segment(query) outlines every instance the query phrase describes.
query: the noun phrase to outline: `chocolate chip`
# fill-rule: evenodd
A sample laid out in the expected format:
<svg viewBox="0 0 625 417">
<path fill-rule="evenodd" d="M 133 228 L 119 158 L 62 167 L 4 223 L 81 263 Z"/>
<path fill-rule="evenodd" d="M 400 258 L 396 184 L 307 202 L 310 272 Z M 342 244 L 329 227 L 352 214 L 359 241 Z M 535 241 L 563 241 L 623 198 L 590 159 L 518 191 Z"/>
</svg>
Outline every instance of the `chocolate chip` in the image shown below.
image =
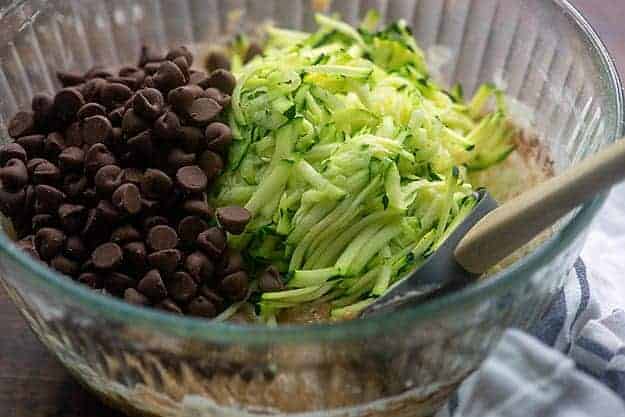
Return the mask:
<svg viewBox="0 0 625 417">
<path fill-rule="evenodd" d="M 159 117 L 154 124 L 153 129 L 155 137 L 164 141 L 173 141 L 177 136 L 181 125 L 178 117 L 175 113 L 168 111 Z"/>
<path fill-rule="evenodd" d="M 123 247 L 124 257 L 124 261 L 128 267 L 135 271 L 144 271 L 147 265 L 147 250 L 145 244 L 142 242 L 128 242 Z"/>
<path fill-rule="evenodd" d="M 211 318 L 215 317 L 217 314 L 217 310 L 214 304 L 203 296 L 198 296 L 192 300 L 189 304 L 187 308 L 188 313 L 195 316 Z"/>
<path fill-rule="evenodd" d="M 260 275 L 258 281 L 259 288 L 262 292 L 266 292 L 279 291 L 284 289 L 284 284 L 281 278 L 278 270 L 272 265 L 264 270 Z"/>
<path fill-rule="evenodd" d="M 207 223 L 200 217 L 196 216 L 187 216 L 180 221 L 178 225 L 178 234 L 183 242 L 192 243 L 196 241 L 198 235 L 209 227 Z"/>
<path fill-rule="evenodd" d="M 44 141 L 44 151 L 46 155 L 51 158 L 57 158 L 58 156 L 66 147 L 65 140 L 62 134 L 58 132 L 53 132 L 48 134 Z"/>
<path fill-rule="evenodd" d="M 119 69 L 118 74 L 121 77 L 125 77 L 132 76 L 138 72 L 141 71 L 138 67 L 131 65 L 126 65 L 124 66 L 123 66 Z"/>
<path fill-rule="evenodd" d="M 244 269 L 244 261 L 242 256 L 240 252 L 236 250 L 228 248 L 226 251 L 224 256 L 222 256 L 218 272 L 220 276 L 225 276 L 240 271 Z"/>
<path fill-rule="evenodd" d="M 121 216 L 119 211 L 110 201 L 106 200 L 100 200 L 97 204 L 96 208 L 99 217 L 101 217 L 103 221 L 110 224 L 115 223 Z"/>
<path fill-rule="evenodd" d="M 65 129 L 64 134 L 65 142 L 66 146 L 70 146 L 81 147 L 84 143 L 82 135 L 82 130 L 79 122 L 73 122 Z"/>
<path fill-rule="evenodd" d="M 231 101 L 230 95 L 223 93 L 219 90 L 212 87 L 208 87 L 204 92 L 203 96 L 214 100 L 218 103 L 223 107 L 225 107 L 229 105 Z"/>
<path fill-rule="evenodd" d="M 139 86 L 139 84 L 138 80 L 134 77 L 125 77 L 119 76 L 117 77 L 111 77 L 107 78 L 107 81 L 111 83 L 115 83 L 122 84 L 128 87 L 132 91 L 136 90 Z"/>
<path fill-rule="evenodd" d="M 190 214 L 195 215 L 206 218 L 210 218 L 214 215 L 213 209 L 209 206 L 205 200 L 201 199 L 199 200 L 192 199 L 186 200 L 183 204 L 182 209 L 186 212 Z"/>
<path fill-rule="evenodd" d="M 78 147 L 73 146 L 65 148 L 59 155 L 58 158 L 60 166 L 63 171 L 78 170 L 82 169 L 85 157 L 85 153 L 82 149 Z"/>
<path fill-rule="evenodd" d="M 218 221 L 224 229 L 230 233 L 237 235 L 243 233 L 247 224 L 251 218 L 251 214 L 246 208 L 235 206 L 218 208 L 216 213 Z"/>
<path fill-rule="evenodd" d="M 20 189 L 26 185 L 28 181 L 28 171 L 23 161 L 19 159 L 15 158 L 9 160 L 4 167 L 0 168 L 0 181 L 2 182 L 2 186 L 10 190 L 16 190 Z"/>
<path fill-rule="evenodd" d="M 222 123 L 218 122 L 213 122 L 207 126 L 205 133 L 207 144 L 207 149 L 217 152 L 224 152 L 229 147 L 233 140 L 232 131 L 228 126 Z"/>
<path fill-rule="evenodd" d="M 111 272 L 105 275 L 105 286 L 111 293 L 116 294 L 123 294 L 127 289 L 132 287 L 135 285 L 135 281 L 129 276 L 125 274 L 118 272 Z"/>
<path fill-rule="evenodd" d="M 141 184 L 141 193 L 149 198 L 167 198 L 170 191 L 173 185 L 173 182 L 167 174 L 157 169 L 148 168 L 144 173 Z"/>
<path fill-rule="evenodd" d="M 105 270 L 108 269 L 112 269 L 118 266 L 122 262 L 123 254 L 121 247 L 117 244 L 112 242 L 107 242 L 97 247 L 92 253 L 91 257 L 94 267 Z"/>
<path fill-rule="evenodd" d="M 103 87 L 107 84 L 106 80 L 102 78 L 92 78 L 84 83 L 80 89 L 85 101 L 89 102 L 94 101 L 99 101 L 101 92 Z"/>
<path fill-rule="evenodd" d="M 224 298 L 220 296 L 217 292 L 206 284 L 200 286 L 198 294 L 204 297 L 210 301 L 215 305 L 218 310 L 222 310 L 224 303 Z"/>
<path fill-rule="evenodd" d="M 190 70 L 189 83 L 190 84 L 196 85 L 201 81 L 207 78 L 207 74 L 203 71 L 194 70 Z"/>
<path fill-rule="evenodd" d="M 18 138 L 33 133 L 35 125 L 34 113 L 26 111 L 20 111 L 13 116 L 10 120 L 8 124 L 8 132 L 10 136 L 14 138 Z"/>
<path fill-rule="evenodd" d="M 98 103 L 92 102 L 88 102 L 78 110 L 77 116 L 79 120 L 84 120 L 90 117 L 97 116 L 107 116 L 107 112 L 105 107 Z"/>
<path fill-rule="evenodd" d="M 67 71 L 57 71 L 56 76 L 59 81 L 63 87 L 67 87 L 74 86 L 81 84 L 85 82 L 85 77 L 81 74 L 73 72 Z"/>
<path fill-rule="evenodd" d="M 124 300 L 131 304 L 140 306 L 144 306 L 149 304 L 148 298 L 143 295 L 133 288 L 127 288 L 124 292 Z"/>
<path fill-rule="evenodd" d="M 224 166 L 224 162 L 220 155 L 212 151 L 208 150 L 202 153 L 198 158 L 198 165 L 206 175 L 208 181 L 212 181 L 220 175 L 223 170 Z"/>
<path fill-rule="evenodd" d="M 56 216 L 49 214 L 37 214 L 32 217 L 31 223 L 33 231 L 37 231 L 42 228 L 47 227 L 58 228 L 59 226 Z"/>
<path fill-rule="evenodd" d="M 123 133 L 121 128 L 117 127 L 112 127 L 112 133 L 108 140 L 103 143 L 109 148 L 113 150 L 117 154 L 123 153 L 124 149 L 123 148 L 124 144 L 123 139 Z"/>
<path fill-rule="evenodd" d="M 248 47 L 246 53 L 244 57 L 244 63 L 248 63 L 250 61 L 255 57 L 261 55 L 263 51 L 263 49 L 259 44 L 255 42 L 251 42 Z"/>
<path fill-rule="evenodd" d="M 197 97 L 197 91 L 191 86 L 186 85 L 171 90 L 168 94 L 168 102 L 178 114 L 185 115 L 187 114 L 194 101 Z"/>
<path fill-rule="evenodd" d="M 172 313 L 178 314 L 182 314 L 182 310 L 180 308 L 174 301 L 169 299 L 165 299 L 155 307 L 166 311 Z"/>
<path fill-rule="evenodd" d="M 242 300 L 246 297 L 248 290 L 248 277 L 246 272 L 242 271 L 239 271 L 232 274 L 225 276 L 220 285 L 221 290 L 225 293 L 228 298 L 233 301 L 238 301 Z"/>
<path fill-rule="evenodd" d="M 19 137 L 16 141 L 19 145 L 23 147 L 30 158 L 34 158 L 43 155 L 45 135 L 36 134 L 34 135 L 30 135 Z"/>
<path fill-rule="evenodd" d="M 176 173 L 176 179 L 177 181 L 183 189 L 189 192 L 201 192 L 206 188 L 207 184 L 207 177 L 204 172 L 199 166 L 195 165 L 181 167 Z"/>
<path fill-rule="evenodd" d="M 84 142 L 90 145 L 97 143 L 104 143 L 109 140 L 113 132 L 113 128 L 109 120 L 105 116 L 97 115 L 86 118 L 83 122 L 82 127 L 82 135 Z"/>
<path fill-rule="evenodd" d="M 191 165 L 195 164 L 195 160 L 196 156 L 194 153 L 188 153 L 183 150 L 179 148 L 174 148 L 169 151 L 167 158 L 167 162 L 166 160 L 167 168 L 172 171 L 176 172 L 182 167 Z"/>
<path fill-rule="evenodd" d="M 99 65 L 96 65 L 91 68 L 85 73 L 85 79 L 99 78 L 106 79 L 107 79 L 113 76 L 113 74 L 110 70 L 103 66 Z"/>
<path fill-rule="evenodd" d="M 129 224 L 125 224 L 114 229 L 111 235 L 111 241 L 117 243 L 121 243 L 140 240 L 141 236 L 140 232 L 133 226 Z"/>
<path fill-rule="evenodd" d="M 178 136 L 183 150 L 188 153 L 194 153 L 198 151 L 202 146 L 205 138 L 204 133 L 201 129 L 193 126 L 181 126 L 178 132 Z"/>
<path fill-rule="evenodd" d="M 166 274 L 170 274 L 174 272 L 177 268 L 182 256 L 180 251 L 176 249 L 167 249 L 151 253 L 148 257 L 148 261 L 151 266 Z"/>
<path fill-rule="evenodd" d="M 172 62 L 179 68 L 183 75 L 186 84 L 189 80 L 190 76 L 189 67 L 185 58 L 181 56 L 182 57 L 175 58 Z"/>
<path fill-rule="evenodd" d="M 100 143 L 96 143 L 89 148 L 85 155 L 84 164 L 86 171 L 89 175 L 95 175 L 100 168 L 106 165 L 114 165 L 116 161 L 114 156 L 104 144 Z"/>
<path fill-rule="evenodd" d="M 122 105 L 133 95 L 132 90 L 127 86 L 123 84 L 119 83 L 106 83 L 101 87 L 100 94 L 100 99 L 102 104 L 109 109 L 113 109 Z"/>
<path fill-rule="evenodd" d="M 120 167 L 115 165 L 107 165 L 100 168 L 97 172 L 94 178 L 94 182 L 96 189 L 96 191 L 102 195 L 107 196 L 114 192 L 121 184 L 121 173 L 122 171 Z"/>
<path fill-rule="evenodd" d="M 31 214 L 35 206 L 36 199 L 35 192 L 35 186 L 31 184 L 25 187 L 25 194 L 24 205 L 23 210 L 25 215 L 30 214 Z"/>
<path fill-rule="evenodd" d="M 155 226 L 162 225 L 167 225 L 169 220 L 165 217 L 161 216 L 151 216 L 144 219 L 143 224 L 143 228 L 146 232 Z"/>
<path fill-rule="evenodd" d="M 230 60 L 226 54 L 216 51 L 212 51 L 207 57 L 206 62 L 206 66 L 209 71 L 214 71 L 218 69 L 229 70 L 230 68 Z"/>
<path fill-rule="evenodd" d="M 88 286 L 89 287 L 94 289 L 99 288 L 102 286 L 102 280 L 100 276 L 94 273 L 90 272 L 86 272 L 79 275 L 78 280 L 81 283 Z"/>
<path fill-rule="evenodd" d="M 216 118 L 222 110 L 222 106 L 214 100 L 210 98 L 201 97 L 196 99 L 187 110 L 188 116 L 191 122 L 197 125 L 204 126 Z"/>
<path fill-rule="evenodd" d="M 134 95 L 133 102 L 133 111 L 139 116 L 148 120 L 153 120 L 157 118 L 162 114 L 164 105 L 164 99 L 162 94 L 159 90 L 152 88 L 145 88 L 140 90 Z"/>
<path fill-rule="evenodd" d="M 156 88 L 165 93 L 175 88 L 185 84 L 185 78 L 183 73 L 177 65 L 170 61 L 163 61 L 160 65 L 155 75 L 154 73 L 153 80 Z"/>
<path fill-rule="evenodd" d="M 109 112 L 107 116 L 113 126 L 121 126 L 123 121 L 124 113 L 125 115 L 126 109 L 123 107 L 119 107 Z"/>
<path fill-rule="evenodd" d="M 139 282 L 137 288 L 139 291 L 153 301 L 158 301 L 163 299 L 167 297 L 168 293 L 166 287 L 158 270 L 154 269 L 147 272 L 143 278 Z"/>
<path fill-rule="evenodd" d="M 33 170 L 32 179 L 33 183 L 38 184 L 55 184 L 59 181 L 60 177 L 60 171 L 58 167 L 52 163 L 44 160 L 36 165 Z"/>
<path fill-rule="evenodd" d="M 147 245 L 154 251 L 159 251 L 168 249 L 172 249 L 176 247 L 178 243 L 178 236 L 175 230 L 169 226 L 165 225 L 159 225 L 149 229 L 146 240 Z"/>
<path fill-rule="evenodd" d="M 122 173 L 122 183 L 132 183 L 136 185 L 142 184 L 143 180 L 143 175 L 142 171 L 136 168 L 125 168 Z"/>
<path fill-rule="evenodd" d="M 215 270 L 214 264 L 201 252 L 197 251 L 188 255 L 185 261 L 185 268 L 195 281 L 199 283 L 210 281 L 213 277 Z"/>
<path fill-rule="evenodd" d="M 88 211 L 87 219 L 84 227 L 82 231 L 81 230 L 81 235 L 91 243 L 91 239 L 97 238 L 100 234 L 100 231 L 104 222 L 99 214 L 97 209 L 93 208 Z M 101 237 L 99 240 L 103 240 Z"/>
<path fill-rule="evenodd" d="M 154 147 L 153 145 L 152 132 L 151 130 L 146 130 L 132 137 L 127 141 L 128 149 L 130 150 L 134 157 L 151 159 Z"/>
<path fill-rule="evenodd" d="M 66 239 L 64 248 L 64 252 L 67 257 L 74 260 L 79 261 L 83 261 L 87 255 L 87 250 L 81 238 L 77 236 L 71 236 Z"/>
<path fill-rule="evenodd" d="M 122 185 L 116 189 L 112 196 L 112 201 L 115 207 L 125 212 L 132 214 L 138 213 L 141 209 L 141 196 L 138 187 L 133 184 L 130 183 Z"/>
<path fill-rule="evenodd" d="M 65 234 L 60 230 L 52 228 L 42 228 L 35 234 L 34 242 L 38 253 L 42 259 L 48 260 L 53 258 L 61 252 L 66 238 Z"/>
<path fill-rule="evenodd" d="M 63 180 L 62 191 L 70 198 L 74 198 L 82 194 L 86 188 L 87 184 L 87 179 L 85 176 L 78 174 L 71 174 L 64 176 Z"/>
<path fill-rule="evenodd" d="M 190 300 L 197 292 L 197 285 L 191 276 L 185 272 L 179 271 L 174 273 L 167 282 L 167 290 L 170 297 L 175 301 L 184 303 Z"/>
<path fill-rule="evenodd" d="M 165 59 L 172 61 L 179 57 L 184 57 L 187 65 L 189 68 L 193 62 L 193 54 L 189 51 L 187 47 L 183 46 L 179 46 L 169 51 L 166 56 Z"/>
<path fill-rule="evenodd" d="M 24 189 L 13 192 L 0 188 L 0 210 L 6 215 L 15 216 L 22 213 L 26 195 Z"/>
<path fill-rule="evenodd" d="M 76 275 L 80 271 L 78 263 L 62 255 L 56 255 L 50 262 L 50 266 L 63 274 L 70 276 Z"/>
<path fill-rule="evenodd" d="M 236 84 L 236 80 L 234 76 L 228 71 L 224 69 L 215 69 L 209 76 L 209 77 L 198 84 L 203 88 L 206 89 L 210 87 L 217 88 L 222 92 L 226 94 L 231 95 L 233 91 Z"/>
<path fill-rule="evenodd" d="M 80 91 L 74 87 L 68 87 L 62 89 L 55 95 L 53 103 L 53 109 L 55 116 L 65 123 L 72 120 L 76 117 L 78 110 L 86 103 Z"/>
<path fill-rule="evenodd" d="M 77 233 L 83 229 L 86 220 L 87 210 L 84 206 L 74 204 L 66 203 L 60 205 L 58 209 L 58 216 L 62 227 L 65 232 L 69 234 L 73 234 Z"/>
<path fill-rule="evenodd" d="M 31 108 L 34 114 L 34 119 L 36 124 L 41 128 L 47 128 L 46 124 L 52 122 L 51 118 L 53 109 L 53 98 L 49 95 L 45 93 L 38 93 L 33 96 L 31 103 Z"/>
<path fill-rule="evenodd" d="M 43 213 L 50 214 L 55 213 L 66 198 L 65 194 L 59 190 L 49 185 L 37 185 L 35 188 L 35 194 L 36 202 L 35 206 L 37 213 Z"/>
<path fill-rule="evenodd" d="M 200 248 L 210 257 L 214 259 L 218 258 L 223 252 L 226 246 L 226 238 L 225 234 L 222 229 L 216 227 L 212 227 L 207 230 L 199 234 L 197 239 L 197 243 Z"/>
<path fill-rule="evenodd" d="M 154 85 L 153 76 L 158 70 L 162 61 L 158 62 L 152 62 L 145 65 L 144 70 L 146 74 L 146 76 L 144 80 L 144 86 L 152 88 L 156 85 Z"/>
<path fill-rule="evenodd" d="M 8 160 L 13 159 L 18 159 L 26 163 L 27 161 L 27 154 L 25 149 L 19 144 L 15 142 L 11 142 L 5 144 L 0 147 L 0 165 L 4 165 Z"/>
<path fill-rule="evenodd" d="M 133 109 L 128 109 L 125 113 L 122 122 L 121 127 L 122 131 L 126 137 L 131 137 L 139 133 L 144 131 L 149 128 L 148 123 L 143 119 L 137 115 Z"/>
</svg>

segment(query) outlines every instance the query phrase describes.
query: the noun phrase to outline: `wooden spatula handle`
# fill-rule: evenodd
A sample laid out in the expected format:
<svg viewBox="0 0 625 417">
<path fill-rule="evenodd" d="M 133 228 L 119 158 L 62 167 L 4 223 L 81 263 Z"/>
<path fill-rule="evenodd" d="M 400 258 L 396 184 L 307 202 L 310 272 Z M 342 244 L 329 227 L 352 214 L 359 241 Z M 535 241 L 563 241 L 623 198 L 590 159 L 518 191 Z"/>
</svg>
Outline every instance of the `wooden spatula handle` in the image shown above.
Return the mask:
<svg viewBox="0 0 625 417">
<path fill-rule="evenodd" d="M 625 138 L 609 146 L 562 173 L 511 200 L 487 215 L 474 226 L 459 243 L 455 251 L 455 260 L 467 270 L 474 273 L 482 273 L 528 242 L 571 210 L 625 178 Z"/>
</svg>

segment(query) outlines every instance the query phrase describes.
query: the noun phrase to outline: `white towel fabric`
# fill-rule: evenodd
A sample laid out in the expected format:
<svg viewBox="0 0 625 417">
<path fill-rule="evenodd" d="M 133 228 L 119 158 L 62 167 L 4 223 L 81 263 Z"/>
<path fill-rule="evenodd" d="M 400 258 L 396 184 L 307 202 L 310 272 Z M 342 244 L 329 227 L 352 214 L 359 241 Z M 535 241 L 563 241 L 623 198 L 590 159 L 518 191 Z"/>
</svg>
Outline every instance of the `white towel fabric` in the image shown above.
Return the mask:
<svg viewBox="0 0 625 417">
<path fill-rule="evenodd" d="M 531 330 L 532 335 L 513 329 L 509 330 L 478 371 L 465 381 L 446 406 L 438 413 L 436 417 L 602 417 L 625 416 L 625 311 L 616 309 L 601 319 L 600 304 L 587 277 L 585 265 L 580 259 L 572 272 L 575 276 L 553 301 L 548 311 L 537 326 Z"/>
</svg>

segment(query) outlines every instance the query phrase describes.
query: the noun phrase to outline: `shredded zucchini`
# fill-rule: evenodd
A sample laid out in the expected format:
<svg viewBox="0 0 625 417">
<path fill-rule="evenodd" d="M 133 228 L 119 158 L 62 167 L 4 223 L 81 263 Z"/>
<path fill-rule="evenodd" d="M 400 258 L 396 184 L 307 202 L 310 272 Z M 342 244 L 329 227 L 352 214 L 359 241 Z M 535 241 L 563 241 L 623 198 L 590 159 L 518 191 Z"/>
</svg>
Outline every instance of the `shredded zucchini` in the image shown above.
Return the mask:
<svg viewBox="0 0 625 417">
<path fill-rule="evenodd" d="M 460 86 L 446 92 L 430 79 L 423 56 L 404 21 L 398 21 L 377 32 L 378 15 L 369 13 L 359 29 L 327 16 L 317 15 L 318 31 L 311 34 L 269 27 L 265 53 L 238 69 L 230 116 L 235 138 L 226 173 L 220 180 L 214 200 L 217 205 L 242 204 L 255 216 L 243 236 L 234 237 L 236 246 L 247 250 L 253 261 L 278 265 L 289 279 L 286 290 L 261 294 L 257 306 L 263 319 L 272 323 L 281 309 L 321 300 L 332 304 L 331 317 L 340 319 L 354 316 L 428 257 L 442 242 L 475 204 L 474 190 L 466 177 L 468 171 L 483 169 L 501 161 L 515 149 L 511 139 L 515 133 L 508 122 L 501 93 L 493 85 L 482 86 L 471 100 L 465 102 Z M 497 103 L 494 111 L 489 111 L 489 101 Z"/>
</svg>

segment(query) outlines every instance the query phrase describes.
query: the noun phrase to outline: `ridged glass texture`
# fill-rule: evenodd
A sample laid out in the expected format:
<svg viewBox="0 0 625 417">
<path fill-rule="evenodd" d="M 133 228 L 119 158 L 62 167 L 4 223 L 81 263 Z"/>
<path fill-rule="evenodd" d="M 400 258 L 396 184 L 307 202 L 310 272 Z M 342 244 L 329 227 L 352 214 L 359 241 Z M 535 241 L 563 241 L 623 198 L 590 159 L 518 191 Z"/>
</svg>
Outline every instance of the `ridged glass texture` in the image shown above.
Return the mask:
<svg viewBox="0 0 625 417">
<path fill-rule="evenodd" d="M 334 416 L 414 416 L 431 414 L 466 375 L 476 368 L 507 326 L 526 328 L 537 319 L 567 279 L 583 242 L 584 232 L 603 199 L 599 198 L 574 214 L 552 238 L 531 255 L 496 276 L 462 292 L 396 315 L 332 326 L 288 327 L 273 330 L 228 324 L 213 324 L 132 307 L 81 288 L 22 255 L 0 234 L 0 272 L 7 291 L 40 339 L 76 377 L 108 402 L 133 413 L 177 417 L 316 412 Z M 526 121 L 549 148 L 557 169 L 566 167 L 622 134 L 622 98 L 618 78 L 609 56 L 586 22 L 563 0 L 247 0 L 141 0 L 19 1 L 0 12 L 0 135 L 6 138 L 5 122 L 17 109 L 27 107 L 33 92 L 57 88 L 54 69 L 85 69 L 95 64 L 112 66 L 132 61 L 143 41 L 165 48 L 180 44 L 192 45 L 224 38 L 224 31 L 249 30 L 269 19 L 283 26 L 312 29 L 314 10 L 339 13 L 353 24 L 374 6 L 386 20 L 406 18 L 420 44 L 441 63 L 437 72 L 446 83 L 461 82 L 468 94 L 482 82 L 495 82 L 534 112 Z"/>
</svg>

